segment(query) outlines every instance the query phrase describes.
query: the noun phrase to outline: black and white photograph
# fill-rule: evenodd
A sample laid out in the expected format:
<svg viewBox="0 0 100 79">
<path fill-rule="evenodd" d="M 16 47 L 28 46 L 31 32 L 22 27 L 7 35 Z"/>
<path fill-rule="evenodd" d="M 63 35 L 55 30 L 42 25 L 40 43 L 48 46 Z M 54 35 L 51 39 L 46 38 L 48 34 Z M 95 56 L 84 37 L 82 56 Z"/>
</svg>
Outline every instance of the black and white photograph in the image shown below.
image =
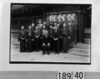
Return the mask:
<svg viewBox="0 0 100 79">
<path fill-rule="evenodd" d="M 12 63 L 31 63 L 35 64 L 36 63 L 41 64 L 39 63 L 48 64 L 91 64 L 91 29 L 92 9 L 92 5 L 90 4 L 68 4 L 48 3 L 11 3 L 10 10 L 10 43 L 9 62 Z"/>
</svg>

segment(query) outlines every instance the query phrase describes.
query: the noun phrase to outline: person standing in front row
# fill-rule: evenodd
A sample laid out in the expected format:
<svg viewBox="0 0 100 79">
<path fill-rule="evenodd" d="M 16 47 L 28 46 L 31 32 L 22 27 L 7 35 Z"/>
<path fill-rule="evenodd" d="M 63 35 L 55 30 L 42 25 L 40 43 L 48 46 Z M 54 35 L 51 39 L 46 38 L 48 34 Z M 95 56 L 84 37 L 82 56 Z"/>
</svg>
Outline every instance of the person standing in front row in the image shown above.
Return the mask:
<svg viewBox="0 0 100 79">
<path fill-rule="evenodd" d="M 54 23 L 54 32 L 53 36 L 54 40 L 54 50 L 56 54 L 59 54 L 60 48 L 60 33 L 58 24 Z"/>
<path fill-rule="evenodd" d="M 32 43 L 33 38 L 31 28 L 31 24 L 28 29 L 27 36 L 27 52 L 32 52 L 33 50 L 33 41 Z"/>
<path fill-rule="evenodd" d="M 50 41 L 50 51 L 53 52 L 54 50 L 54 41 L 53 36 L 54 32 L 53 25 L 50 25 L 49 31 Z"/>
<path fill-rule="evenodd" d="M 31 32 L 32 30 L 32 49 L 34 52 L 35 48 L 35 44 L 34 46 L 35 42 L 35 39 L 34 41 L 35 37 L 35 23 L 32 23 Z"/>
<path fill-rule="evenodd" d="M 50 38 L 49 37 L 47 28 L 44 26 L 43 25 L 42 32 L 42 46 L 43 54 L 50 54 Z"/>
<path fill-rule="evenodd" d="M 20 42 L 20 52 L 26 52 L 26 35 L 25 31 L 24 26 L 21 26 L 21 28 L 20 35 L 18 39 Z"/>
<path fill-rule="evenodd" d="M 39 51 L 40 49 L 40 28 L 37 26 L 36 25 L 34 32 L 35 32 L 35 36 L 34 41 L 35 51 Z"/>
<path fill-rule="evenodd" d="M 69 31 L 66 25 L 66 23 L 63 24 L 62 33 L 62 51 L 65 53 L 67 53 L 69 46 L 69 39 L 68 41 L 69 37 Z"/>
</svg>

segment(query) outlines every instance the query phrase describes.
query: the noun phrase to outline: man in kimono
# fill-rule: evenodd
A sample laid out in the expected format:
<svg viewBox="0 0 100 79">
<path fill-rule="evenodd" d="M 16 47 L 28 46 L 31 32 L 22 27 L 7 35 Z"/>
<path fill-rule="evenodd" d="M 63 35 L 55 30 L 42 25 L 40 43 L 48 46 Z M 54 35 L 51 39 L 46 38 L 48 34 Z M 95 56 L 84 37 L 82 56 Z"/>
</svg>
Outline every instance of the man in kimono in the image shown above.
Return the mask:
<svg viewBox="0 0 100 79">
<path fill-rule="evenodd" d="M 50 54 L 50 39 L 48 33 L 48 31 L 46 27 L 43 27 L 42 30 L 42 46 L 43 54 Z"/>
<path fill-rule="evenodd" d="M 33 50 L 33 38 L 32 33 L 32 29 L 31 24 L 28 29 L 27 36 L 27 52 L 32 52 Z"/>
<path fill-rule="evenodd" d="M 62 25 L 59 23 L 57 23 L 58 30 L 59 34 L 59 46 L 60 44 L 59 48 L 59 52 L 61 52 L 62 48 L 62 37 L 61 33 Z"/>
<path fill-rule="evenodd" d="M 66 27 L 66 23 L 63 24 L 62 33 L 62 51 L 65 53 L 67 53 L 69 46 L 69 39 L 68 41 L 69 37 L 69 31 L 67 25 Z"/>
<path fill-rule="evenodd" d="M 36 26 L 34 32 L 35 33 L 34 42 L 35 50 L 38 51 L 40 50 L 41 42 L 40 44 L 41 40 L 40 38 L 41 32 L 40 27 L 38 26 Z"/>
<path fill-rule="evenodd" d="M 60 48 L 60 33 L 59 28 L 55 22 L 54 27 L 54 32 L 53 36 L 54 42 L 54 50 L 56 54 L 59 54 Z"/>
<path fill-rule="evenodd" d="M 50 39 L 50 51 L 54 51 L 54 41 L 53 36 L 54 32 L 53 25 L 50 25 L 49 33 Z"/>
<path fill-rule="evenodd" d="M 34 42 L 35 34 L 35 23 L 32 23 L 31 32 L 32 30 L 32 45 L 33 43 L 32 48 L 34 52 L 35 49 L 35 45 L 34 44 L 35 40 Z"/>
<path fill-rule="evenodd" d="M 77 44 L 77 26 L 74 21 L 72 21 L 73 31 L 73 45 Z"/>
<path fill-rule="evenodd" d="M 26 35 L 25 31 L 24 26 L 21 26 L 20 35 L 18 39 L 19 39 L 20 43 L 20 52 L 26 52 Z"/>
<path fill-rule="evenodd" d="M 70 20 L 68 23 L 69 35 L 69 48 L 72 48 L 73 46 L 73 39 L 74 41 L 73 34 L 74 36 L 73 32 L 73 28 L 72 23 Z"/>
</svg>

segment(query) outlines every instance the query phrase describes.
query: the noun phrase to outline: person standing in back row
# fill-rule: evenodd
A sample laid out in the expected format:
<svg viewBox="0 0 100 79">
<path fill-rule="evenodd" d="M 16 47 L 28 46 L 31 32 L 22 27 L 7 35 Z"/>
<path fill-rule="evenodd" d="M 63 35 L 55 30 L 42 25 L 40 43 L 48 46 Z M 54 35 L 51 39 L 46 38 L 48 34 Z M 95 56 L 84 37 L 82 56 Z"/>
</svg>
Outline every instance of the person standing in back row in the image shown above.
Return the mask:
<svg viewBox="0 0 100 79">
<path fill-rule="evenodd" d="M 32 23 L 31 32 L 32 30 L 32 49 L 34 52 L 35 48 L 35 44 L 34 46 L 35 42 L 35 23 Z"/>
<path fill-rule="evenodd" d="M 73 32 L 73 28 L 72 23 L 70 20 L 68 23 L 69 35 L 69 48 L 72 48 L 73 46 L 73 39 L 74 41 L 73 34 L 74 36 Z"/>
<path fill-rule="evenodd" d="M 69 46 L 69 31 L 67 25 L 66 27 L 66 23 L 63 24 L 62 33 L 62 51 L 65 53 L 67 53 Z"/>
<path fill-rule="evenodd" d="M 53 25 L 50 25 L 49 33 L 50 39 L 50 50 L 51 52 L 54 51 L 54 41 L 53 36 L 54 32 Z"/>
<path fill-rule="evenodd" d="M 60 33 L 58 24 L 54 23 L 54 32 L 53 36 L 54 42 L 54 50 L 56 54 L 59 54 L 60 48 Z"/>
</svg>

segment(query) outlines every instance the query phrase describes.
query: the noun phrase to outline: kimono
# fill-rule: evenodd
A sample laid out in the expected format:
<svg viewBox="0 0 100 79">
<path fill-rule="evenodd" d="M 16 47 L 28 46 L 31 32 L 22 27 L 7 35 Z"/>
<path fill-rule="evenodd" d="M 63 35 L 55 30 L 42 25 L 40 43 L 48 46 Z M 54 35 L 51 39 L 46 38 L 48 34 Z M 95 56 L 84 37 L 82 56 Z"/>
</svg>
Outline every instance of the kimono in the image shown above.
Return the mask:
<svg viewBox="0 0 100 79">
<path fill-rule="evenodd" d="M 54 31 L 52 27 L 51 29 L 49 29 L 50 42 L 50 50 L 53 51 L 54 51 L 54 41 L 53 37 Z"/>
<path fill-rule="evenodd" d="M 46 29 L 42 29 L 42 46 L 43 54 L 47 54 L 45 53 L 50 54 L 50 51 L 49 53 L 50 49 L 50 37 L 48 35 L 48 30 Z"/>
<path fill-rule="evenodd" d="M 62 29 L 62 50 L 63 52 L 67 52 L 69 47 L 69 31 L 67 27 L 63 28 Z"/>
<path fill-rule="evenodd" d="M 20 42 L 20 52 L 26 52 L 26 35 L 24 30 L 21 30 L 21 32 L 19 38 L 18 38 Z"/>
<path fill-rule="evenodd" d="M 27 40 L 27 52 L 32 52 L 33 50 L 33 39 L 31 30 L 28 31 Z"/>
<path fill-rule="evenodd" d="M 69 30 L 69 38 L 70 36 L 69 41 L 69 48 L 72 48 L 73 47 L 74 37 L 74 30 L 72 25 L 70 25 L 68 26 Z"/>
<path fill-rule="evenodd" d="M 77 44 L 77 26 L 75 25 L 73 25 L 73 41 L 74 45 Z"/>
<path fill-rule="evenodd" d="M 40 35 L 41 33 L 40 28 L 36 27 L 34 32 L 35 32 L 34 42 L 35 50 L 35 51 L 39 51 L 41 48 L 41 42 Z"/>
<path fill-rule="evenodd" d="M 54 29 L 53 39 L 54 41 L 54 49 L 55 53 L 57 53 L 58 54 L 60 50 L 60 31 L 57 27 L 57 29 Z"/>
<path fill-rule="evenodd" d="M 35 42 L 35 39 L 34 41 L 35 37 L 35 27 L 34 26 L 31 30 L 32 32 L 32 48 L 34 52 L 35 48 L 35 44 L 34 46 Z"/>
</svg>

